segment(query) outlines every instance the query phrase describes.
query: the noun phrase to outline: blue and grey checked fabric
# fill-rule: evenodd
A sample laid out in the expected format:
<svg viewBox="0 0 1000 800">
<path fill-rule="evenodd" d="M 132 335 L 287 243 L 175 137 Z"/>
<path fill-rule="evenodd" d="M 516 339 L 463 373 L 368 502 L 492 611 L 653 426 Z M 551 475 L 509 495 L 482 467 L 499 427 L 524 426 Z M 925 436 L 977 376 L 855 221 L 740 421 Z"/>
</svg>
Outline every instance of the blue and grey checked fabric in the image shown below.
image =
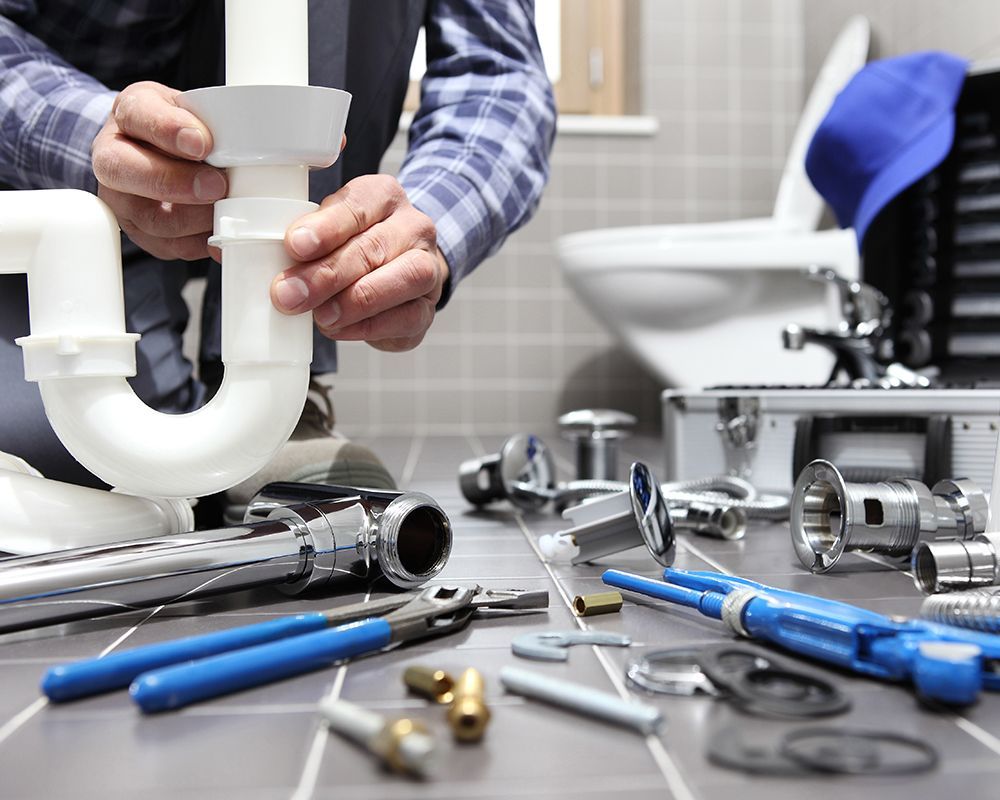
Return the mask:
<svg viewBox="0 0 1000 800">
<path fill-rule="evenodd" d="M 451 265 L 453 285 L 501 245 L 506 236 L 532 216 L 548 174 L 548 157 L 556 127 L 554 103 L 534 29 L 532 0 L 432 0 L 427 6 L 427 72 L 422 84 L 422 102 L 411 127 L 409 149 L 399 177 L 414 205 L 436 220 L 440 247 Z M 193 0 L 0 0 L 0 180 L 16 188 L 77 188 L 96 191 L 90 160 L 90 145 L 110 111 L 117 88 L 158 73 L 184 56 L 185 25 L 200 3 Z"/>
</svg>

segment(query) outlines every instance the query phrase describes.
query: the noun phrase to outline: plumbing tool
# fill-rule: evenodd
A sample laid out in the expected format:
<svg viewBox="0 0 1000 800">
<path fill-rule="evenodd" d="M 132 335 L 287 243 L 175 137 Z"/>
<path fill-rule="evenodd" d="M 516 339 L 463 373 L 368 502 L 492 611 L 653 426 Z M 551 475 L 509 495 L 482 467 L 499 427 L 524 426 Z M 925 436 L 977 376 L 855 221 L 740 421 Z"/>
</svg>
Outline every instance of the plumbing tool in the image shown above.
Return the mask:
<svg viewBox="0 0 1000 800">
<path fill-rule="evenodd" d="M 461 742 L 473 742 L 481 740 L 492 716 L 485 700 L 485 691 L 483 678 L 479 671 L 473 668 L 468 668 L 459 677 L 454 686 L 454 699 L 447 712 L 447 721 L 455 739 Z"/>
<path fill-rule="evenodd" d="M 1000 632 L 1000 587 L 991 587 L 951 593 L 935 595 L 925 598 L 921 605 L 920 614 L 922 618 L 945 624 L 996 634 Z"/>
<path fill-rule="evenodd" d="M 558 422 L 562 435 L 575 443 L 577 479 L 617 480 L 617 442 L 629 436 L 637 421 L 633 415 L 612 409 L 581 409 L 561 415 Z"/>
<path fill-rule="evenodd" d="M 491 608 L 523 608 L 525 594 L 533 598 L 531 608 L 547 608 L 547 593 L 527 593 L 511 590 L 492 596 L 474 588 L 439 586 L 425 589 L 403 606 L 387 615 L 249 647 L 147 672 L 135 679 L 129 689 L 130 695 L 144 712 L 164 711 L 328 666 L 340 660 L 407 642 L 451 633 L 461 629 L 480 611 Z"/>
<path fill-rule="evenodd" d="M 435 739 L 421 723 L 406 718 L 389 719 L 353 703 L 327 696 L 320 702 L 319 710 L 330 729 L 361 745 L 378 758 L 387 767 L 396 772 L 422 777 L 433 771 L 438 759 L 438 752 Z"/>
<path fill-rule="evenodd" d="M 523 634 L 514 638 L 512 642 L 512 652 L 516 655 L 524 658 L 547 661 L 568 661 L 568 647 L 575 645 L 591 645 L 628 647 L 632 640 L 626 636 L 609 632 L 573 630 Z"/>
<path fill-rule="evenodd" d="M 913 552 L 911 560 L 911 569 L 917 588 L 927 594 L 984 586 L 991 586 L 1000 583 L 1000 532 L 984 532 L 968 540 L 951 540 L 921 543 Z"/>
<path fill-rule="evenodd" d="M 602 577 L 606 584 L 693 608 L 708 616 L 722 620 L 736 635 L 772 642 L 786 649 L 872 677 L 896 681 L 911 680 L 920 696 L 950 704 L 966 705 L 975 701 L 981 689 L 1000 690 L 1000 637 L 921 620 L 900 621 L 849 604 L 767 586 L 743 578 L 704 571 L 687 571 L 668 568 L 663 572 L 666 583 L 608 569 Z"/>
<path fill-rule="evenodd" d="M 505 689 L 513 693 L 539 700 L 582 714 L 630 728 L 644 735 L 655 735 L 665 722 L 660 710 L 653 706 L 635 701 L 623 699 L 616 695 L 554 677 L 511 667 L 503 667 L 500 672 L 500 680 Z"/>
<path fill-rule="evenodd" d="M 380 617 L 398 611 L 421 597 L 422 591 L 397 594 L 323 611 L 299 614 L 261 623 L 115 652 L 105 656 L 56 666 L 48 670 L 42 681 L 42 690 L 52 701 L 65 701 L 126 687 L 141 674 L 175 664 L 181 664 L 219 654 L 324 630 L 361 619 Z M 513 610 L 530 610 L 546 608 L 549 595 L 544 591 L 531 592 L 481 589 L 477 586 L 468 605 L 474 611 L 481 608 Z"/>
<path fill-rule="evenodd" d="M 0 562 L 0 632 L 116 613 L 264 585 L 274 585 L 290 595 L 327 584 L 342 576 L 373 579 L 382 574 L 392 585 L 412 589 L 439 575 L 450 555 L 452 540 L 451 524 L 439 504 L 423 493 L 406 493 L 385 501 L 372 495 L 336 498 L 273 509 L 264 521 L 172 536 L 137 540 L 8 559 Z"/>
<path fill-rule="evenodd" d="M 793 545 L 800 562 L 816 574 L 832 570 L 845 552 L 858 551 L 895 556 L 909 556 L 919 543 L 933 537 L 970 538 L 985 530 L 988 513 L 988 505 L 983 491 L 968 479 L 940 480 L 930 489 L 920 481 L 898 478 L 875 483 L 848 483 L 836 466 L 822 458 L 808 463 L 797 478 L 792 497 L 790 524 Z"/>
</svg>

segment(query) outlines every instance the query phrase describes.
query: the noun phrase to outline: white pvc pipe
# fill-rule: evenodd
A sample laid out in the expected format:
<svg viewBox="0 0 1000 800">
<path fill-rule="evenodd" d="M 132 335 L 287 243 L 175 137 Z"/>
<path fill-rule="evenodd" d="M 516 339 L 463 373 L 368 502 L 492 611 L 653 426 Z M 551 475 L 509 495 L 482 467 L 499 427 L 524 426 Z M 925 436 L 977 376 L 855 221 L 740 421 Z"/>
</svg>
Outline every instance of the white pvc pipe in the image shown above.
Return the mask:
<svg viewBox="0 0 1000 800">
<path fill-rule="evenodd" d="M 229 198 L 216 205 L 216 241 L 222 249 L 222 305 L 224 381 L 210 404 L 188 415 L 164 415 L 147 408 L 124 380 L 135 373 L 134 335 L 125 332 L 118 227 L 112 214 L 96 196 L 69 190 L 0 193 L 0 272 L 28 272 L 31 335 L 18 341 L 24 349 L 26 378 L 38 381 L 47 416 L 61 441 L 79 462 L 106 482 L 134 494 L 176 498 L 200 496 L 225 490 L 260 470 L 286 441 L 301 413 L 307 389 L 311 356 L 311 315 L 284 316 L 271 307 L 269 291 L 274 276 L 289 264 L 281 243 L 286 225 L 315 206 L 308 203 L 308 167 L 296 164 L 231 168 Z M 308 85 L 307 0 L 227 0 L 227 85 L 271 84 Z"/>
<path fill-rule="evenodd" d="M 187 502 L 179 500 L 157 500 L 87 488 L 51 480 L 36 475 L 0 468 L 0 508 L 4 509 L 0 528 L 0 551 L 22 555 L 116 542 L 128 539 L 170 535 L 194 529 L 193 511 Z"/>
</svg>

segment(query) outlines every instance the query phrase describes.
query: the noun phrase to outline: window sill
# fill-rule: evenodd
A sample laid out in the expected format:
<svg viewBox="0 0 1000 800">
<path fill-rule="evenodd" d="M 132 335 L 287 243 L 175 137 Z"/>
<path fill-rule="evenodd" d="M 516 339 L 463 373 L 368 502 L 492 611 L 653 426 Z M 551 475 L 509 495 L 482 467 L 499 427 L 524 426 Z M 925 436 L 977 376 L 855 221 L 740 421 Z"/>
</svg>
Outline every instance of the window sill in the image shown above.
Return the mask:
<svg viewBox="0 0 1000 800">
<path fill-rule="evenodd" d="M 654 136 L 659 130 L 659 120 L 651 116 L 635 115 L 613 116 L 570 114 L 559 114 L 557 121 L 557 132 L 561 135 L 584 136 L 602 136 L 647 137 Z M 413 118 L 413 112 L 403 112 L 400 118 L 399 130 L 404 132 L 408 131 Z"/>
</svg>

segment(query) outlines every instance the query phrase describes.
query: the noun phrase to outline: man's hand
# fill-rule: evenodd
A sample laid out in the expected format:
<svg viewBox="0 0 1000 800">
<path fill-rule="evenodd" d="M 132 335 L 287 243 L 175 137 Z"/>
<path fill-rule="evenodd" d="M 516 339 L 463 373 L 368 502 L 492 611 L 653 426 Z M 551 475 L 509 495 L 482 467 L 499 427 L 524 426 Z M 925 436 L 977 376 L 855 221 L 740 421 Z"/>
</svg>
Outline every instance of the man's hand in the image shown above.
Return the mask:
<svg viewBox="0 0 1000 800">
<path fill-rule="evenodd" d="M 154 82 L 141 82 L 126 87 L 115 100 L 111 114 L 92 144 L 92 165 L 98 184 L 98 195 L 113 211 L 121 228 L 137 245 L 158 258 L 193 260 L 209 255 L 207 240 L 213 228 L 213 203 L 227 195 L 226 173 L 200 162 L 213 147 L 211 133 L 194 115 L 174 104 L 178 91 Z"/>
<path fill-rule="evenodd" d="M 430 325 L 448 275 L 448 265 L 437 247 L 434 221 L 411 205 L 399 182 L 387 175 L 367 175 L 356 178 L 325 199 L 320 209 L 295 221 L 285 235 L 285 250 L 297 263 L 277 276 L 271 290 L 272 301 L 278 310 L 291 314 L 312 311 L 317 327 L 329 338 L 341 340 L 363 340 L 379 350 L 396 351 L 410 350 L 420 343 Z"/>
</svg>

